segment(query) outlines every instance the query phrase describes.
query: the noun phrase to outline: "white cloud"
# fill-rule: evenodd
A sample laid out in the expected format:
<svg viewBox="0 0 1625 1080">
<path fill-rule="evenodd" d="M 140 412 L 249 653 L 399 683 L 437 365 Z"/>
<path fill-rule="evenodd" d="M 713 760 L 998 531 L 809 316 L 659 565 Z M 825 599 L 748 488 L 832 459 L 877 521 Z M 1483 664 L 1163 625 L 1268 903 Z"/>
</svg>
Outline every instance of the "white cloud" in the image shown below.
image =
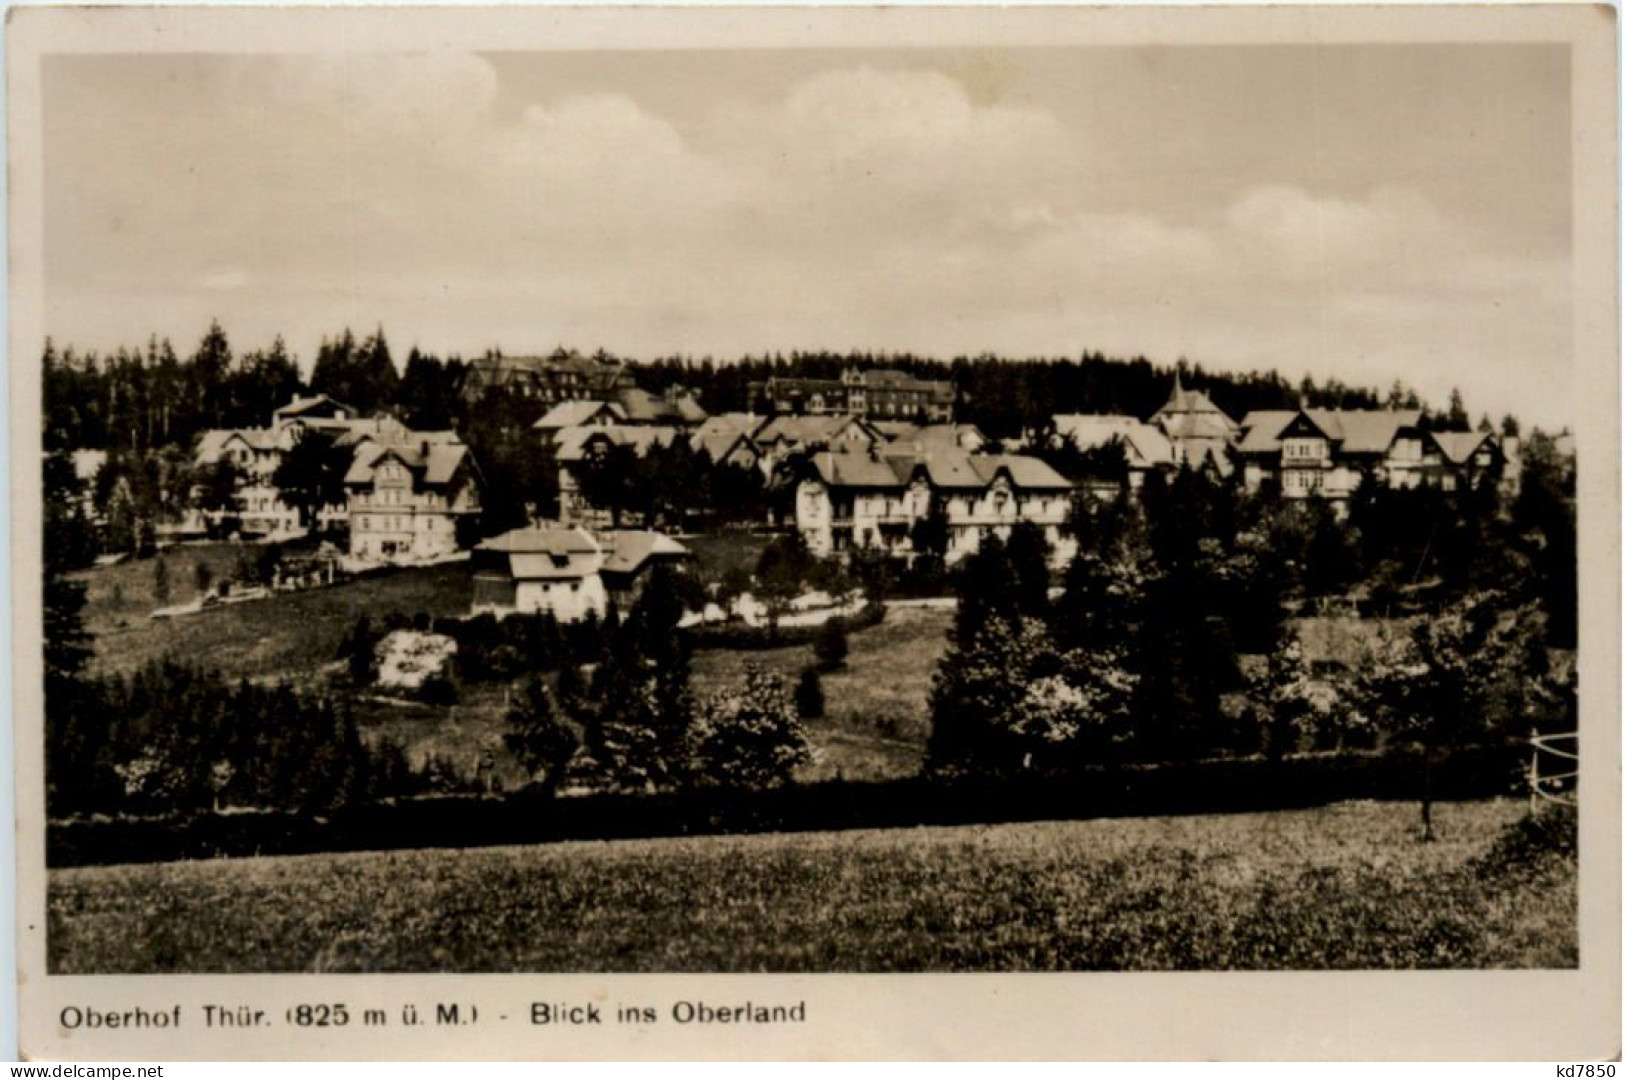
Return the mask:
<svg viewBox="0 0 1625 1080">
<path fill-rule="evenodd" d="M 112 228 L 93 214 L 54 220 L 66 254 L 55 312 L 69 320 L 87 299 L 137 287 L 175 293 L 188 313 L 199 289 L 238 304 L 242 323 L 276 321 L 295 343 L 330 330 L 338 316 L 440 349 L 545 348 L 562 341 L 650 355 L 675 350 L 719 353 L 820 346 L 1070 353 L 1086 348 L 1192 357 L 1220 366 L 1271 364 L 1381 383 L 1425 369 L 1462 383 L 1484 367 L 1566 354 L 1567 264 L 1498 246 L 1413 189 L 1394 184 L 1359 194 L 1266 177 L 1203 178 L 1218 195 L 1183 213 L 1094 186 L 1115 147 L 1091 142 L 1041 104 L 975 100 L 946 73 L 865 66 L 825 69 L 769 97 L 715 101 L 702 122 L 682 125 L 662 113 L 661 102 L 600 90 L 505 104 L 494 68 L 479 56 L 437 54 L 262 58 L 234 65 L 219 106 L 181 123 L 134 108 L 110 117 L 149 136 L 87 145 L 96 171 L 75 174 L 85 201 L 131 207 Z"/>
</svg>

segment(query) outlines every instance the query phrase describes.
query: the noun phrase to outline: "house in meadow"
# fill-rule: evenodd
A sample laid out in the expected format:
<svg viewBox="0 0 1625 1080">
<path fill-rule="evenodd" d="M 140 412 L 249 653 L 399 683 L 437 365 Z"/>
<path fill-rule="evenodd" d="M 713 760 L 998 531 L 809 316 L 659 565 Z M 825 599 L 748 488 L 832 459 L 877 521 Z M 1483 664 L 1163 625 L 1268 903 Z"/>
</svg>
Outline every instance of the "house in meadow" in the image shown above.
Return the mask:
<svg viewBox="0 0 1625 1080">
<path fill-rule="evenodd" d="M 621 530 L 596 534 L 580 527 L 548 526 L 517 529 L 480 543 L 473 553 L 472 614 L 550 614 L 562 623 L 603 617 L 612 603 L 623 612 L 631 607 L 657 566 L 682 566 L 691 556 L 685 547 L 661 533 L 641 530 Z"/>
</svg>

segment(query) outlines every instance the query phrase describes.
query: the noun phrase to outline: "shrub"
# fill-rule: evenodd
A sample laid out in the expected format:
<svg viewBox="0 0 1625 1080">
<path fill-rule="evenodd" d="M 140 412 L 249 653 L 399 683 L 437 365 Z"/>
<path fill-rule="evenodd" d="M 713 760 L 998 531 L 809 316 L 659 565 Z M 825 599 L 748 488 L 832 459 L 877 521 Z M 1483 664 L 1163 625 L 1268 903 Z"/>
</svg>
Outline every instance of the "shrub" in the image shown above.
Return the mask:
<svg viewBox="0 0 1625 1080">
<path fill-rule="evenodd" d="M 693 771 L 699 781 L 731 788 L 756 789 L 789 784 L 795 769 L 810 758 L 810 747 L 782 678 L 750 664 L 737 688 L 716 693 L 701 704 L 695 723 L 694 742 L 696 749 Z"/>
<path fill-rule="evenodd" d="M 419 689 L 418 696 L 425 704 L 444 706 L 456 704 L 460 696 L 456 681 L 444 674 L 435 674 L 426 678 Z"/>
<path fill-rule="evenodd" d="M 825 715 L 825 701 L 819 670 L 815 667 L 807 667 L 801 674 L 795 692 L 795 704 L 798 713 L 803 720 L 819 719 Z"/>
<path fill-rule="evenodd" d="M 813 646 L 815 655 L 825 670 L 836 670 L 843 666 L 848 653 L 848 645 L 845 628 L 839 619 L 832 618 L 821 626 Z"/>
</svg>

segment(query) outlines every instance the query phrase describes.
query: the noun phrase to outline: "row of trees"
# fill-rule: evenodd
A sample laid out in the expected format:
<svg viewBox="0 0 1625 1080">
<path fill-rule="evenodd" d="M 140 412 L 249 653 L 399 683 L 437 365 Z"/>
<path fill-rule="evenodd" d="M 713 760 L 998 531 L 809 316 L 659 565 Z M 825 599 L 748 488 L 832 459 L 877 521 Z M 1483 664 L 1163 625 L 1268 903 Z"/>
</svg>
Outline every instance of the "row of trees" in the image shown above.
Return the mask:
<svg viewBox="0 0 1625 1080">
<path fill-rule="evenodd" d="M 326 393 L 367 413 L 387 409 L 415 428 L 464 430 L 485 402 L 465 402 L 458 396 L 466 366 L 460 357 L 440 358 L 412 348 L 398 366 L 382 326 L 361 340 L 348 328 L 322 339 L 307 382 L 280 336 L 267 347 L 236 354 L 224 329 L 215 321 L 185 359 L 167 339 L 151 338 L 144 346 L 122 347 L 110 355 L 82 354 L 47 340 L 43 355 L 48 448 L 146 449 L 189 444 L 202 429 L 263 424 L 270 411 L 298 392 Z M 1111 358 L 1094 351 L 1072 358 L 1002 358 L 990 354 L 939 361 L 917 355 L 859 352 L 798 352 L 724 360 L 672 357 L 629 363 L 646 389 L 659 391 L 678 384 L 696 391 L 710 412 L 739 411 L 754 405 L 750 386 L 772 377 L 836 378 L 846 368 L 896 367 L 923 378 L 953 380 L 960 393 L 959 419 L 978 424 L 992 438 L 1011 438 L 1042 427 L 1054 413 L 1107 412 L 1147 417 L 1164 403 L 1176 368 L 1189 388 L 1204 390 L 1233 417 L 1254 409 L 1425 407 L 1413 390 L 1398 382 L 1386 391 L 1306 378 L 1294 385 L 1275 372 L 1221 373 L 1182 361 L 1174 367 L 1155 365 L 1143 357 Z M 1464 430 L 1470 423 L 1459 393 L 1446 409 L 1426 414 L 1426 422 Z M 509 404 L 533 423 L 541 406 L 520 398 Z M 555 356 L 579 355 L 560 348 Z M 615 360 L 599 349 L 599 359 Z"/>
<path fill-rule="evenodd" d="M 685 435 L 679 435 L 667 444 L 654 443 L 641 453 L 626 444 L 610 444 L 601 454 L 591 455 L 574 471 L 579 492 L 595 509 L 608 513 L 617 528 L 624 522 L 684 532 L 703 526 L 759 522 L 785 514 L 794 498 L 788 474 L 771 483 L 758 467 L 713 461 L 706 449 L 694 447 Z"/>
<path fill-rule="evenodd" d="M 307 384 L 280 338 L 268 348 L 237 354 L 217 322 L 184 360 L 166 340 L 100 357 L 78 355 L 47 340 L 44 355 L 46 449 L 102 449 L 110 456 L 92 492 L 107 550 L 150 549 L 159 521 L 176 519 L 198 492 L 206 510 L 230 519 L 234 478 L 228 465 L 199 476 L 188 469 L 196 438 L 204 429 L 263 425 L 272 411 L 298 393 L 327 393 L 367 413 L 389 411 L 415 430 L 456 429 L 470 446 L 484 480 L 487 535 L 557 514 L 558 470 L 552 456 L 538 446 L 532 428 L 547 403 L 494 388 L 476 402 L 459 394 L 467 366 L 412 349 L 399 368 L 382 327 L 361 341 L 348 329 L 321 341 Z M 1165 400 L 1172 372 L 1140 358 L 1120 362 L 1095 353 L 1072 359 L 1032 359 L 1016 363 L 985 356 L 942 363 L 908 355 L 797 353 L 725 363 L 670 358 L 635 366 L 641 383 L 653 390 L 682 382 L 714 412 L 751 406 L 749 384 L 775 375 L 833 377 L 849 366 L 895 365 L 927 378 L 953 379 L 962 391 L 962 416 L 996 438 L 1013 438 L 1044 427 L 1057 411 L 1107 411 L 1147 416 Z M 700 451 L 680 441 L 642 456 L 620 447 L 580 469 L 580 486 L 587 500 L 616 517 L 684 527 L 783 517 L 793 500 L 793 469 L 765 481 L 756 470 L 704 463 Z M 1187 385 L 1206 390 L 1231 413 L 1304 404 L 1341 408 L 1420 404 L 1413 392 L 1398 384 L 1385 395 L 1336 382 L 1289 384 L 1274 373 L 1227 375 L 1180 364 Z M 275 480 L 300 505 L 307 524 L 322 501 L 342 501 L 343 455 L 313 439 Z M 1067 474 L 1120 480 L 1121 462 L 1099 453 L 1064 463 Z M 1458 393 L 1448 409 L 1427 419 L 1441 427 L 1467 427 L 1467 416 Z"/>
<path fill-rule="evenodd" d="M 630 614 L 606 634 L 602 656 L 591 667 L 565 663 L 552 681 L 532 675 L 510 710 L 508 746 L 547 795 L 566 785 L 625 792 L 652 792 L 707 786 L 755 789 L 785 784 L 811 753 L 796 705 L 780 677 L 749 666 L 737 686 L 696 699 L 689 686 L 689 647 L 677 628 L 684 604 L 669 572 L 657 571 Z"/>
<path fill-rule="evenodd" d="M 1457 745 L 1523 738 L 1531 730 L 1573 730 L 1572 663 L 1575 617 L 1572 474 L 1547 440 L 1536 437 L 1520 494 L 1509 501 L 1493 483 L 1462 492 L 1373 492 L 1355 501 L 1345 519 L 1319 503 L 1250 498 L 1225 482 L 1189 470 L 1108 503 L 1080 502 L 1071 527 L 1079 545 L 1053 600 L 1044 544 L 1036 530 L 1018 525 L 1006 544 L 990 538 L 955 574 L 960 602 L 948 650 L 933 684 L 930 765 L 942 774 L 1052 772 L 1109 761 L 1165 761 L 1219 754 L 1283 753 L 1310 748 L 1410 745 L 1432 763 Z M 1357 663 L 1310 666 L 1287 618 L 1317 596 L 1352 595 L 1391 619 L 1365 620 L 1367 645 Z"/>
</svg>

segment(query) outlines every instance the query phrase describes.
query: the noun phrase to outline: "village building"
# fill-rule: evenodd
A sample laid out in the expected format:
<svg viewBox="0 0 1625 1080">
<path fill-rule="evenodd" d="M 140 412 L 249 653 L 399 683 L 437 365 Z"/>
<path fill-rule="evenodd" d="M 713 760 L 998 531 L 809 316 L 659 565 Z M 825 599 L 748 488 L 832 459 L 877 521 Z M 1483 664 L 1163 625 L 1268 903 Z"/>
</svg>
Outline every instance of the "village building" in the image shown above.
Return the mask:
<svg viewBox="0 0 1625 1080">
<path fill-rule="evenodd" d="M 973 452 L 981 451 L 989 441 L 977 425 L 966 423 L 931 423 L 921 424 L 908 421 L 881 421 L 871 421 L 871 426 L 890 444 L 898 447 L 920 449 L 957 449 Z"/>
<path fill-rule="evenodd" d="M 350 452 L 369 440 L 403 437 L 407 428 L 391 416 L 364 417 L 352 408 L 325 395 L 297 398 L 273 411 L 270 426 L 260 428 L 216 429 L 201 433 L 193 458 L 201 469 L 228 463 L 236 474 L 236 513 L 214 510 L 202 516 L 217 525 L 228 516 L 234 518 L 241 533 L 252 536 L 294 535 L 301 531 L 300 512 L 284 502 L 273 478 L 286 453 L 311 432 L 332 439 L 336 448 Z M 345 519 L 346 509 L 343 503 L 318 508 L 317 520 L 324 525 Z"/>
<path fill-rule="evenodd" d="M 755 437 L 767 422 L 766 418 L 750 413 L 733 412 L 709 416 L 694 430 L 691 439 L 696 450 L 704 451 L 714 463 L 746 467 L 759 467 L 764 455 Z"/>
<path fill-rule="evenodd" d="M 872 451 L 826 451 L 813 455 L 796 493 L 796 524 L 811 553 L 822 557 L 855 550 L 871 550 L 899 557 L 915 556 L 916 525 L 940 511 L 947 527 L 946 562 L 955 562 L 978 549 L 989 533 L 1005 538 L 1018 521 L 1039 526 L 1057 564 L 1070 558 L 1074 544 L 1064 533 L 1074 486 L 1039 459 L 1022 455 L 975 454 L 952 448 L 917 452 L 883 448 Z"/>
<path fill-rule="evenodd" d="M 708 417 L 691 392 L 674 387 L 659 395 L 634 387 L 623 387 L 607 399 L 584 399 L 561 402 L 552 406 L 532 427 L 547 443 L 556 442 L 561 432 L 574 428 L 617 426 L 650 426 L 688 428 L 699 427 Z"/>
<path fill-rule="evenodd" d="M 194 457 L 199 468 L 211 468 L 227 461 L 235 472 L 236 514 L 216 510 L 204 515 L 218 522 L 228 516 L 234 517 L 244 535 L 265 536 L 297 533 L 300 525 L 298 510 L 286 505 L 272 479 L 285 451 L 292 446 L 291 438 L 285 442 L 274 429 L 216 430 L 202 432 Z"/>
<path fill-rule="evenodd" d="M 466 544 L 468 528 L 480 511 L 479 474 L 469 449 L 453 432 L 409 433 L 407 438 L 373 440 L 358 448 L 344 479 L 348 505 L 351 557 L 367 561 L 401 563 L 426 561 L 454 554 Z"/>
<path fill-rule="evenodd" d="M 1053 419 L 1053 431 L 1050 438 L 1057 448 L 1063 443 L 1069 443 L 1081 452 L 1088 452 L 1109 446 L 1121 447 L 1127 472 L 1126 481 L 1131 489 L 1137 490 L 1143 485 L 1146 475 L 1153 471 L 1171 471 L 1177 466 L 1172 442 L 1158 427 L 1126 415 L 1057 414 Z M 1106 486 L 1105 490 L 1116 490 L 1114 484 Z"/>
<path fill-rule="evenodd" d="M 751 407 L 782 415 L 822 415 L 847 414 L 873 419 L 897 419 L 939 423 L 951 421 L 957 393 L 952 381 L 920 379 L 895 369 L 847 370 L 837 379 L 809 379 L 776 377 L 750 384 Z"/>
<path fill-rule="evenodd" d="M 659 532 L 624 530 L 595 534 L 581 527 L 551 526 L 513 530 L 479 544 L 473 554 L 472 614 L 550 614 L 561 622 L 577 622 L 590 617 L 603 618 L 612 603 L 622 612 L 631 608 L 656 566 L 682 566 L 691 556 L 681 544 Z"/>
<path fill-rule="evenodd" d="M 1196 468 L 1211 468 L 1227 476 L 1232 470 L 1230 451 L 1241 433 L 1240 427 L 1231 417 L 1216 406 L 1205 392 L 1185 389 L 1177 371 L 1169 400 L 1147 421 L 1164 435 L 1170 445 L 1175 465 Z"/>
<path fill-rule="evenodd" d="M 869 422 L 855 416 L 838 414 L 834 415 L 792 415 L 776 416 L 761 427 L 753 439 L 770 469 L 793 454 L 824 450 L 867 449 L 883 444 L 888 440 Z"/>
<path fill-rule="evenodd" d="M 525 399 L 552 404 L 562 401 L 590 399 L 608 400 L 617 390 L 636 387 L 634 377 L 621 362 L 607 357 L 584 357 L 561 350 L 549 356 L 487 356 L 474 359 L 467 364 L 459 391 L 460 396 L 466 403 L 477 404 L 490 393 L 501 392 Z"/>
<path fill-rule="evenodd" d="M 1422 468 L 1427 482 L 1444 490 L 1454 490 L 1474 487 L 1487 478 L 1496 483 L 1503 482 L 1510 471 L 1516 480 L 1515 468 L 1509 468 L 1508 456 L 1501 437 L 1489 431 L 1468 432 L 1434 432 L 1430 434 L 1431 448 L 1424 455 Z"/>
<path fill-rule="evenodd" d="M 1277 484 L 1284 498 L 1316 497 L 1343 503 L 1363 481 L 1401 490 L 1427 487 L 1450 490 L 1478 483 L 1486 475 L 1500 483 L 1508 464 L 1501 438 L 1490 432 L 1433 432 L 1420 428 L 1421 410 L 1311 410 L 1259 410 L 1243 418 L 1243 437 L 1236 450 L 1243 463 L 1244 485 L 1254 491 L 1267 482 Z"/>
<path fill-rule="evenodd" d="M 638 458 L 644 457 L 655 447 L 668 448 L 685 434 L 676 427 L 648 425 L 617 425 L 592 425 L 562 430 L 554 436 L 554 455 L 558 467 L 559 517 L 564 521 L 594 520 L 598 515 L 582 491 L 582 473 L 617 447 L 626 447 Z"/>
</svg>

